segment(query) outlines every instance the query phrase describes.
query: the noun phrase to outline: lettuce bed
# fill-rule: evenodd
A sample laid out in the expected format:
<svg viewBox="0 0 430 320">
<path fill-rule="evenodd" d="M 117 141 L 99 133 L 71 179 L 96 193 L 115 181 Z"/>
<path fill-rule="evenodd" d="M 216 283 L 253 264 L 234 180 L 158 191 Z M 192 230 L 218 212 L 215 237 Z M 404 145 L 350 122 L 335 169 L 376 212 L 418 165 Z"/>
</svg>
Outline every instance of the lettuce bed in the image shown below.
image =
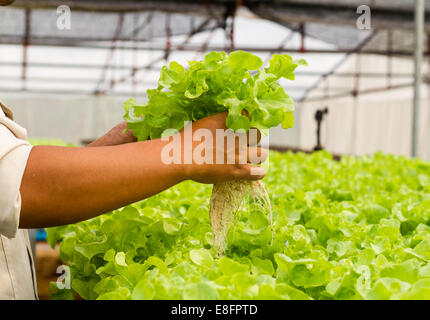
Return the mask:
<svg viewBox="0 0 430 320">
<path fill-rule="evenodd" d="M 219 259 L 215 258 L 208 212 L 211 186 L 186 182 L 149 199 L 85 222 L 48 230 L 48 239 L 51 245 L 62 239 L 60 246 L 61 258 L 71 269 L 72 289 L 85 299 L 430 299 L 430 163 L 378 153 L 371 157 L 345 157 L 336 163 L 327 152 L 320 152 L 310 155 L 272 152 L 270 156 L 270 170 L 264 180 L 273 204 L 274 244 L 270 247 L 271 235 L 268 217 L 252 207 L 239 213 L 236 225 L 230 230 L 228 247 L 225 256 Z M 73 297 L 73 290 L 58 290 L 52 282 L 53 298 L 64 299 Z"/>
</svg>

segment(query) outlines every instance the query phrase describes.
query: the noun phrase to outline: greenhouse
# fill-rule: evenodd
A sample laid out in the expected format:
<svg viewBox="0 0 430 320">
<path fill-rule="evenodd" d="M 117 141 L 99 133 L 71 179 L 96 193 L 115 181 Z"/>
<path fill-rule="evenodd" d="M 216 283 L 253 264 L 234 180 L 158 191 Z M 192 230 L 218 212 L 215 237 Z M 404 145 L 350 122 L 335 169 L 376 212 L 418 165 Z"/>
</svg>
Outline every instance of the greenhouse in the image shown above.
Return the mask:
<svg viewBox="0 0 430 320">
<path fill-rule="evenodd" d="M 228 311 L 237 315 L 252 315 L 260 300 L 430 300 L 430 114 L 429 110 L 430 0 L 341 0 L 214 1 L 0 0 L 0 300 L 191 300 L 256 301 Z M 182 313 L 172 307 L 171 315 Z"/>
</svg>

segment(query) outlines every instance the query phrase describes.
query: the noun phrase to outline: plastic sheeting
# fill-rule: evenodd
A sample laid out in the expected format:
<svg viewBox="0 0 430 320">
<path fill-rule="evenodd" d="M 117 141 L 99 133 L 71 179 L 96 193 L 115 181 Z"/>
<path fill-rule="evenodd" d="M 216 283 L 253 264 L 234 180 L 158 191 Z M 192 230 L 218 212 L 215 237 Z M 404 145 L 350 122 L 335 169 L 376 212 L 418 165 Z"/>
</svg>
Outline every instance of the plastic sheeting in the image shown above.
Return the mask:
<svg viewBox="0 0 430 320">
<path fill-rule="evenodd" d="M 300 148 L 311 149 L 316 145 L 316 124 L 314 116 L 316 110 L 327 107 L 329 111 L 322 124 L 322 144 L 328 151 L 339 154 L 350 154 L 357 155 L 370 154 L 380 150 L 389 153 L 411 156 L 412 130 L 413 77 L 390 78 L 389 76 L 382 78 L 344 78 L 333 76 L 324 80 L 314 89 L 300 105 Z M 352 55 L 338 68 L 337 73 L 346 72 L 388 72 L 390 63 L 392 67 L 392 72 L 412 75 L 413 69 L 413 61 L 409 59 L 397 58 L 391 58 L 391 63 L 388 57 L 366 55 Z M 424 85 L 422 92 L 419 126 L 419 145 L 418 156 L 424 159 L 430 159 L 429 119 L 430 113 L 429 87 Z M 357 86 L 358 91 L 368 91 L 355 97 L 351 93 L 335 98 L 324 98 L 324 96 L 339 94 L 330 88 L 337 87 L 342 87 L 347 91 L 351 91 Z M 386 90 L 389 85 L 397 89 Z M 427 64 L 422 72 L 429 70 Z M 401 87 L 408 84 L 411 86 Z"/>
<path fill-rule="evenodd" d="M 2 101 L 13 109 L 14 115 L 17 122 L 28 130 L 28 136 L 34 138 L 60 138 L 66 142 L 80 145 L 82 140 L 90 140 L 99 137 L 105 133 L 115 125 L 121 122 L 124 111 L 122 105 L 126 98 L 107 96 L 72 96 L 52 95 L 48 96 L 44 95 L 26 94 L 3 94 Z"/>
<path fill-rule="evenodd" d="M 92 42 L 117 40 L 143 42 L 159 37 L 165 37 L 167 32 L 172 36 L 190 33 L 199 28 L 200 31 L 209 30 L 216 24 L 216 20 L 208 15 L 192 15 L 176 13 L 168 13 L 157 11 L 121 13 L 72 11 L 70 16 L 71 28 L 66 30 L 57 27 L 57 21 L 60 16 L 55 9 L 34 9 L 30 11 L 28 41 L 32 44 L 68 45 L 73 44 L 82 46 L 89 45 L 83 41 L 92 41 Z M 7 43 L 21 43 L 26 31 L 26 10 L 9 7 L 0 9 L 0 42 Z"/>
<path fill-rule="evenodd" d="M 124 113 L 122 103 L 128 98 L 115 96 L 71 96 L 53 95 L 49 96 L 41 94 L 21 94 L 6 94 L 2 95 L 2 101 L 13 109 L 15 118 L 17 122 L 28 130 L 28 136 L 32 138 L 42 138 L 61 139 L 66 142 L 81 145 L 85 141 L 92 140 L 101 136 L 117 124 L 123 121 L 122 117 Z M 298 145 L 300 139 L 299 134 L 300 132 L 298 119 L 299 113 L 296 111 L 296 125 L 294 129 L 285 130 L 279 128 L 273 128 L 268 137 L 263 137 L 262 144 L 266 147 L 270 145 L 277 146 L 289 146 Z"/>
</svg>

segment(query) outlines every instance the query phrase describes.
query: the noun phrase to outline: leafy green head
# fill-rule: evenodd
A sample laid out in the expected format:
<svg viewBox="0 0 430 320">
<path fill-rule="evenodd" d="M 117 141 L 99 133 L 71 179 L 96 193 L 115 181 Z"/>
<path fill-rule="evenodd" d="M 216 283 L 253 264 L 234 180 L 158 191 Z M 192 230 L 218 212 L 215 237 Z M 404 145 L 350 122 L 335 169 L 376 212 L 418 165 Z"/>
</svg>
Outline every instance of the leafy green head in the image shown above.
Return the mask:
<svg viewBox="0 0 430 320">
<path fill-rule="evenodd" d="M 272 127 L 280 125 L 286 129 L 292 127 L 294 123 L 293 113 L 294 107 L 294 102 L 277 81 L 281 78 L 295 80 L 295 69 L 300 65 L 307 65 L 306 60 L 294 60 L 287 54 L 274 54 L 271 59 L 267 68 L 262 68 L 263 62 L 259 57 L 244 51 L 235 51 L 229 54 L 222 52 L 210 52 L 200 61 L 189 61 L 188 70 L 175 61 L 171 62 L 169 67 L 164 66 L 161 70 L 157 88 L 147 90 L 148 102 L 143 105 L 138 105 L 134 99 L 127 100 L 124 104 L 125 113 L 124 118 L 128 123 L 127 127 L 132 130 L 135 136 L 140 140 L 160 138 L 164 130 L 171 129 L 181 130 L 185 122 L 197 120 L 219 112 L 228 111 L 226 126 L 235 131 L 246 131 L 253 127 L 260 129 L 263 133 Z M 242 111 L 246 111 L 249 116 L 244 115 Z"/>
</svg>

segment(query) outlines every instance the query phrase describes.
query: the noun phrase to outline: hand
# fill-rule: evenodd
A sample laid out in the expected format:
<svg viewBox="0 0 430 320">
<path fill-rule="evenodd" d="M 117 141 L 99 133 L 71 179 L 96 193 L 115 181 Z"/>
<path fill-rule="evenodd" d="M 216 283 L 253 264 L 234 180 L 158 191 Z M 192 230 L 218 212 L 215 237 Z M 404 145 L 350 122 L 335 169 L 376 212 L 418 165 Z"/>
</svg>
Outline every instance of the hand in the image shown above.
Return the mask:
<svg viewBox="0 0 430 320">
<path fill-rule="evenodd" d="M 248 146 L 245 139 L 244 148 L 237 148 L 233 145 L 234 157 L 242 155 L 248 156 L 255 150 L 263 156 L 261 160 L 245 159 L 245 164 L 214 164 L 190 162 L 190 164 L 167 164 L 163 158 L 163 152 L 170 142 L 157 139 L 132 143 L 127 143 L 135 140 L 130 133 L 123 135 L 124 123 L 111 130 L 107 135 L 92 144 L 108 144 L 112 146 L 81 148 L 74 148 L 51 146 L 34 146 L 30 153 L 20 187 L 21 201 L 20 228 L 36 228 L 63 225 L 85 220 L 152 196 L 184 180 L 190 179 L 203 183 L 215 183 L 233 180 L 256 180 L 264 177 L 264 169 L 253 166 L 246 162 L 262 162 L 266 154 L 264 150 Z M 226 149 L 218 150 L 213 142 L 216 137 L 216 129 L 225 129 L 226 113 L 211 116 L 193 123 L 193 132 L 199 129 L 206 129 L 206 132 L 213 133 L 214 140 L 192 142 L 191 146 L 183 149 L 176 141 L 173 146 L 179 146 L 179 156 L 185 155 L 189 152 L 193 152 L 202 146 L 225 158 L 231 153 Z M 173 141 L 182 140 L 185 130 L 170 137 Z M 255 175 L 252 174 L 251 169 L 256 169 Z"/>
<path fill-rule="evenodd" d="M 226 122 L 227 112 L 216 114 L 197 121 L 192 124 L 193 138 L 198 129 L 206 129 L 211 133 L 212 141 L 207 141 L 204 138 L 199 141 L 192 141 L 187 148 L 184 142 L 185 128 L 179 133 L 181 139 L 175 139 L 180 142 L 183 155 L 181 160 L 184 160 L 184 155 L 194 155 L 197 147 L 199 151 L 205 149 L 203 158 L 208 150 L 212 160 L 204 163 L 196 163 L 196 159 L 192 157 L 192 164 L 184 164 L 185 171 L 187 179 L 202 183 L 210 183 L 210 184 L 232 180 L 257 180 L 261 179 L 265 176 L 265 172 L 264 168 L 249 164 L 252 163 L 258 164 L 265 161 L 267 157 L 267 151 L 261 148 L 249 146 L 249 137 L 247 134 L 247 141 L 244 146 L 237 143 L 228 150 L 229 145 L 225 142 L 223 148 L 217 147 L 216 129 L 226 130 Z M 229 157 L 234 161 L 231 165 L 226 162 Z M 260 133 L 257 135 L 257 143 L 261 137 Z M 217 163 L 217 159 L 222 159 L 221 163 Z"/>
<path fill-rule="evenodd" d="M 127 130 L 124 134 L 123 132 L 126 128 L 127 125 L 126 120 L 113 128 L 107 133 L 101 137 L 86 146 L 88 147 L 111 146 L 123 144 L 137 141 L 130 130 Z"/>
</svg>

